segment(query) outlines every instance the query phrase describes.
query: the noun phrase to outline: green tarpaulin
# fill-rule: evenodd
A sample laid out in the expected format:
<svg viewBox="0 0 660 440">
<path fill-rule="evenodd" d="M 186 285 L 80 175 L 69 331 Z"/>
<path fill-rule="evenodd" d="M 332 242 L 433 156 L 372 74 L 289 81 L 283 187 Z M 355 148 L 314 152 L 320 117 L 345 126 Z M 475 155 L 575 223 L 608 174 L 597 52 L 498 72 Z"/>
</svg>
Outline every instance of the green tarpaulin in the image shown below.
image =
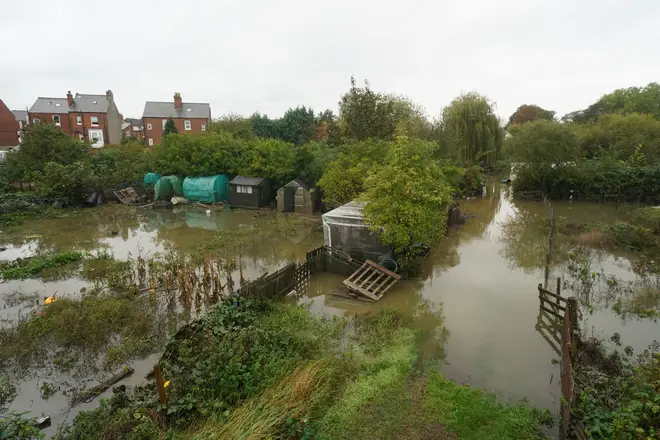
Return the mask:
<svg viewBox="0 0 660 440">
<path fill-rule="evenodd" d="M 182 197 L 183 195 L 182 182 L 180 178 L 176 176 L 164 176 L 159 179 L 156 184 L 154 188 L 154 200 L 159 201 L 166 201 L 170 200 L 173 196 Z"/>
<path fill-rule="evenodd" d="M 143 182 L 145 186 L 155 186 L 158 181 L 161 177 L 161 175 L 157 173 L 152 173 L 150 172 L 145 174 Z"/>
<path fill-rule="evenodd" d="M 205 203 L 215 203 L 228 200 L 228 178 L 224 175 L 215 175 L 217 176 L 197 177 L 186 177 L 183 183 L 183 195 L 187 200 Z"/>
</svg>

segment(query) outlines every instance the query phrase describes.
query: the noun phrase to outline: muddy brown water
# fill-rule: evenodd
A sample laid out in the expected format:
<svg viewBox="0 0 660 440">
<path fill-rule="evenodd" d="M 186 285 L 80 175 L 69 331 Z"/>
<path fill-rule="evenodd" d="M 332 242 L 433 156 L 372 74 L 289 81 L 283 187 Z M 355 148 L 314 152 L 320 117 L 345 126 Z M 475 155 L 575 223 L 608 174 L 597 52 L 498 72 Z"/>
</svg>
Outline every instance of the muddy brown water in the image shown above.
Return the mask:
<svg viewBox="0 0 660 440">
<path fill-rule="evenodd" d="M 299 301 L 318 314 L 348 316 L 358 313 L 371 313 L 383 307 L 393 307 L 414 319 L 414 324 L 425 330 L 426 340 L 422 341 L 421 358 L 445 358 L 444 373 L 458 382 L 484 388 L 496 394 L 501 401 L 515 401 L 525 398 L 533 405 L 557 413 L 560 399 L 559 366 L 551 362 L 558 357 L 536 328 L 539 306 L 536 284 L 543 282 L 547 241 L 535 220 L 546 214 L 543 203 L 512 200 L 506 187 L 493 182 L 488 188 L 485 197 L 464 201 L 461 208 L 467 219 L 464 225 L 450 229 L 447 238 L 433 250 L 420 277 L 400 283 L 376 304 L 343 299 L 331 294 L 340 288 L 343 277 L 326 273 L 312 277 L 309 289 Z M 153 255 L 171 248 L 185 252 L 213 237 L 215 233 L 249 226 L 260 220 L 252 211 L 206 213 L 193 208 L 181 208 L 171 211 L 114 210 L 108 206 L 86 217 L 34 222 L 24 229 L 3 231 L 0 240 L 8 249 L 0 253 L 0 260 L 10 260 L 46 250 L 106 250 L 118 259 Z M 615 332 L 620 332 L 622 343 L 638 350 L 645 348 L 660 332 L 660 324 L 648 319 L 623 319 L 612 311 L 612 297 L 594 295 L 582 315 L 582 326 L 587 332 L 608 338 Z M 45 370 L 18 381 L 19 392 L 8 409 L 35 415 L 50 414 L 54 424 L 45 431 L 50 437 L 59 423 L 71 421 L 78 411 L 97 407 L 98 399 L 69 410 L 67 399 L 60 391 L 47 400 L 41 399 L 39 389 L 44 380 L 53 380 Z M 39 298 L 52 295 L 77 297 L 88 283 L 79 277 L 49 282 L 38 280 L 8 281 L 0 284 L 0 319 L 12 319 L 37 307 L 31 301 L 9 307 L 7 299 L 18 290 Z M 259 255 L 243 261 L 244 278 L 255 278 L 295 260 L 302 260 L 307 251 L 322 243 L 321 231 L 307 237 L 291 238 L 270 248 L 266 242 Z M 622 214 L 615 206 L 584 203 L 555 202 L 555 215 L 577 222 L 590 221 L 614 222 Z M 613 254 L 601 249 L 589 250 L 590 270 L 597 272 L 602 270 L 623 280 L 634 280 L 636 276 L 631 270 L 630 260 L 635 255 Z M 565 295 L 571 295 L 576 288 L 564 249 L 559 251 L 550 269 L 550 280 L 561 277 L 566 281 Z M 157 352 L 144 359 L 133 359 L 134 374 L 122 383 L 129 385 L 141 384 L 159 356 Z M 85 382 L 85 387 L 93 386 L 101 377 L 76 378 Z"/>
</svg>

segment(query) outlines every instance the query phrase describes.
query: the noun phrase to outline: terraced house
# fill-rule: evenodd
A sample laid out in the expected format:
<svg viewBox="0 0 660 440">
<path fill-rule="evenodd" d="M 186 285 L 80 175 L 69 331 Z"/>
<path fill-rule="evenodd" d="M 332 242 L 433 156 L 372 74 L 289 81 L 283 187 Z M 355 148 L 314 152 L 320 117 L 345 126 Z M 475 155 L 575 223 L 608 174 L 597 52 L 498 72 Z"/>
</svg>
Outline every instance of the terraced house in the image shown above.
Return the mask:
<svg viewBox="0 0 660 440">
<path fill-rule="evenodd" d="M 151 146 L 159 144 L 163 135 L 163 130 L 168 119 L 172 119 L 179 133 L 200 133 L 206 131 L 211 121 L 211 111 L 209 103 L 193 103 L 183 102 L 180 94 L 175 93 L 173 101 L 169 102 L 160 102 L 146 101 L 142 119 L 144 131 L 144 136 L 147 140 L 147 144 Z"/>
<path fill-rule="evenodd" d="M 109 90 L 104 95 L 86 94 L 77 93 L 74 97 L 69 90 L 65 98 L 57 98 L 39 97 L 29 110 L 29 119 L 33 124 L 42 121 L 55 124 L 68 134 L 90 142 L 92 148 L 101 148 L 107 144 L 120 144 L 122 137 L 122 118 L 114 101 L 113 93 Z"/>
</svg>

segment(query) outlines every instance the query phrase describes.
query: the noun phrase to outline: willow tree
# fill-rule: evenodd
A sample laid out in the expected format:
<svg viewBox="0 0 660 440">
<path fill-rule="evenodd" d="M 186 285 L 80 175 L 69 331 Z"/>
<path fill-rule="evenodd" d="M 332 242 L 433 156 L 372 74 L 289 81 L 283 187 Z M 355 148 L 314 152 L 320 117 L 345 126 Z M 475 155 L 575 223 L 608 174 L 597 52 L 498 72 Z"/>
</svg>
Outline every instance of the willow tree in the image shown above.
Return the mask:
<svg viewBox="0 0 660 440">
<path fill-rule="evenodd" d="M 452 101 L 450 105 L 443 110 L 442 117 L 442 133 L 443 149 L 448 155 L 464 164 L 482 164 L 491 165 L 498 160 L 503 141 L 503 132 L 498 118 L 494 113 L 492 104 L 485 97 L 475 93 L 468 93 L 460 96 Z"/>
</svg>

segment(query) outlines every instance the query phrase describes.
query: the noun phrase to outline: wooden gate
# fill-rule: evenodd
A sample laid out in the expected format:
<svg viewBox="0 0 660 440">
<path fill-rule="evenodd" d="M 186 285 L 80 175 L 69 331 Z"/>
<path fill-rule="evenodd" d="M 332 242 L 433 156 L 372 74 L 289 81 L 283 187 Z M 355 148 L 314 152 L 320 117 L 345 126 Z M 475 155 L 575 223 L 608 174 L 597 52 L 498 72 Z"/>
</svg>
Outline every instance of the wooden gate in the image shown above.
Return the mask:
<svg viewBox="0 0 660 440">
<path fill-rule="evenodd" d="M 401 279 L 399 275 L 385 268 L 370 260 L 366 260 L 363 265 L 348 278 L 343 283 L 348 289 L 371 300 L 376 301 L 380 299 L 389 289 Z"/>
</svg>

